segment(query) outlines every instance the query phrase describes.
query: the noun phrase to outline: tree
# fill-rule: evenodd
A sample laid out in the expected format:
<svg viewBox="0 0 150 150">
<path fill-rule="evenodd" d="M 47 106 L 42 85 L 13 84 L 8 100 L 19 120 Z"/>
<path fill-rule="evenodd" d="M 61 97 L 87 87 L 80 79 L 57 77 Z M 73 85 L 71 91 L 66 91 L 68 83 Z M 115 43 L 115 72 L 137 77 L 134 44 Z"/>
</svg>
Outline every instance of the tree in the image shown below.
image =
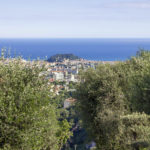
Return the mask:
<svg viewBox="0 0 150 150">
<path fill-rule="evenodd" d="M 130 73 L 130 77 L 129 75 L 130 81 L 129 87 L 130 92 L 130 96 L 129 97 L 132 109 L 132 111 L 144 112 L 148 114 L 150 114 L 150 78 L 150 52 L 148 51 L 143 51 L 143 50 L 138 52 L 136 57 L 134 57 L 130 60 L 127 62 L 130 69 L 128 69 Z"/>
<path fill-rule="evenodd" d="M 96 143 L 99 150 L 137 150 L 148 147 L 150 142 L 150 117 L 147 109 L 146 108 L 150 107 L 148 100 L 149 100 L 147 91 L 146 105 L 144 102 L 138 104 L 138 103 L 142 97 L 140 94 L 144 92 L 144 87 L 149 87 L 149 82 L 146 83 L 145 77 L 148 81 L 149 77 L 145 72 L 145 71 L 149 72 L 149 59 L 150 53 L 147 54 L 147 51 L 144 55 L 143 52 L 141 54 L 132 59 L 125 62 L 122 62 L 111 65 L 107 64 L 105 65 L 101 64 L 95 69 L 97 70 L 91 69 L 81 73 L 80 77 L 81 81 L 78 86 L 76 95 L 78 100 L 78 107 L 86 129 Z M 139 83 L 139 88 L 133 88 Z M 142 69 L 142 74 L 141 71 L 141 66 L 146 69 Z M 147 58 L 147 60 L 144 64 L 145 58 Z M 140 63 L 134 63 L 138 61 Z M 136 93 L 138 95 L 135 97 Z M 139 96 L 141 97 L 137 98 L 139 94 Z M 139 108 L 142 110 L 140 112 Z"/>
<path fill-rule="evenodd" d="M 55 104 L 54 106 L 54 101 L 52 97 L 53 93 L 50 93 L 51 85 L 47 84 L 47 82 L 44 75 L 39 75 L 44 68 L 39 67 L 35 64 L 31 65 L 29 64 L 31 63 L 23 64 L 20 59 L 7 60 L 3 59 L 0 62 L 0 149 L 15 150 L 22 150 L 26 149 L 31 150 L 55 150 L 60 149 L 59 144 L 60 139 L 65 142 L 67 137 L 62 134 L 61 135 L 57 134 L 62 130 L 65 130 L 60 126 L 61 122 L 58 120 L 57 109 Z M 71 135 L 70 134 L 68 121 L 67 123 L 66 121 L 64 127 L 66 130 L 65 134 Z"/>
</svg>

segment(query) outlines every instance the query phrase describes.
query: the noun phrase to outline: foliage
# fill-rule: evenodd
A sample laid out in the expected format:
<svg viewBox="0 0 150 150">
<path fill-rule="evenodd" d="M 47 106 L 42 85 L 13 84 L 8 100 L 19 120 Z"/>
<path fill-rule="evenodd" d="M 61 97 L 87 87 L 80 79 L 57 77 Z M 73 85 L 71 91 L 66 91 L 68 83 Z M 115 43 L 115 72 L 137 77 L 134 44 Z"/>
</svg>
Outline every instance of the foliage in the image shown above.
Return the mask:
<svg viewBox="0 0 150 150">
<path fill-rule="evenodd" d="M 58 137 L 60 137 L 59 139 L 58 146 L 59 144 L 59 149 L 61 150 L 61 149 L 63 146 L 65 144 L 72 134 L 69 130 L 70 128 L 70 126 L 67 120 L 62 120 L 64 121 L 60 122 L 60 129 L 58 133 L 57 134 Z"/>
<path fill-rule="evenodd" d="M 81 114 L 81 118 L 83 119 L 84 125 L 90 136 L 93 138 L 97 145 L 97 148 L 101 150 L 137 150 L 148 147 L 150 142 L 150 124 L 149 107 L 150 109 L 149 93 L 150 81 L 149 83 L 150 75 L 150 52 L 146 51 L 140 51 L 137 55 L 129 60 L 111 65 L 107 64 L 102 64 L 97 67 L 96 70 L 92 69 L 82 72 L 80 76 L 81 82 L 78 86 L 76 96 L 78 100 L 78 104 L 79 110 Z"/>
<path fill-rule="evenodd" d="M 140 51 L 137 53 L 137 57 L 132 58 L 132 59 L 127 62 L 129 67 L 130 77 L 129 75 L 130 81 L 130 86 L 129 84 L 130 92 L 130 97 L 129 95 L 130 102 L 132 106 L 132 111 L 144 112 L 148 114 L 150 114 L 150 108 L 149 110 L 150 104 L 150 52 L 148 51 Z"/>
<path fill-rule="evenodd" d="M 52 98 L 53 93 L 50 93 L 51 85 L 47 84 L 45 76 L 40 76 L 40 72 L 42 72 L 44 68 L 39 67 L 35 64 L 31 65 L 27 63 L 27 64 L 22 63 L 20 59 L 16 59 L 10 60 L 6 59 L 1 59 L 0 64 L 0 149 L 15 150 L 22 150 L 26 149 L 31 150 L 55 150 L 60 149 L 59 143 L 61 139 L 63 144 L 70 135 L 69 126 L 66 121 L 64 122 L 58 121 L 58 111 L 54 102 Z M 62 124 L 65 123 L 63 126 L 59 126 Z M 68 134 L 68 137 L 63 135 Z M 57 134 L 61 132 L 63 134 Z"/>
</svg>

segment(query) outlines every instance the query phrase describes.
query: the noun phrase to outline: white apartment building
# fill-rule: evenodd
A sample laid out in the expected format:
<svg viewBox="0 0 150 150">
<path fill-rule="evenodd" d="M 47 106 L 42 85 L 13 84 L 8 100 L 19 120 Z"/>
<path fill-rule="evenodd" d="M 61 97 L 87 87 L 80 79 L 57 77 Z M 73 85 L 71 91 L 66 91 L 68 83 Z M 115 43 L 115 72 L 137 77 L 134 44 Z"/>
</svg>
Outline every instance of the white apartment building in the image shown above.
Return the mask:
<svg viewBox="0 0 150 150">
<path fill-rule="evenodd" d="M 62 81 L 64 80 L 64 73 L 62 72 L 54 72 L 53 75 L 53 77 L 55 80 Z"/>
</svg>

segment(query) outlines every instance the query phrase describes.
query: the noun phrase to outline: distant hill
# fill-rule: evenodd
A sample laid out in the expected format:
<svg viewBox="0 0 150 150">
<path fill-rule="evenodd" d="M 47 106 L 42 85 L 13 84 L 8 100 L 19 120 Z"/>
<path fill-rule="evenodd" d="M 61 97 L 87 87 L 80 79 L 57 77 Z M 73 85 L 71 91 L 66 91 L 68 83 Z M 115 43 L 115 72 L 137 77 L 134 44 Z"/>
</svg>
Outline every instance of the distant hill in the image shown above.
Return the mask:
<svg viewBox="0 0 150 150">
<path fill-rule="evenodd" d="M 74 55 L 75 54 L 57 54 L 55 55 L 50 57 L 47 61 L 50 62 L 62 62 L 66 59 L 73 60 L 81 59 L 79 57 Z"/>
</svg>

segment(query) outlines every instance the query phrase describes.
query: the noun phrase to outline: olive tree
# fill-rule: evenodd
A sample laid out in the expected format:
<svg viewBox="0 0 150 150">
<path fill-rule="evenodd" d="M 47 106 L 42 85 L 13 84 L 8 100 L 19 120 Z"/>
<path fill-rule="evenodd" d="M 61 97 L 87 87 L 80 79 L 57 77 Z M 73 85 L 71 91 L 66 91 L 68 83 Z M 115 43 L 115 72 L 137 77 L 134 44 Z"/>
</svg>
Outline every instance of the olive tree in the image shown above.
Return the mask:
<svg viewBox="0 0 150 150">
<path fill-rule="evenodd" d="M 77 94 L 78 104 L 79 110 L 85 126 L 89 134 L 97 144 L 97 150 L 104 150 L 138 150 L 149 147 L 150 139 L 150 117 L 145 108 L 147 104 L 147 108 L 150 107 L 149 103 L 139 105 L 134 102 L 140 102 L 141 95 L 138 99 L 138 94 L 143 93 L 143 87 L 149 87 L 146 82 L 143 83 L 139 81 L 146 81 L 145 78 L 149 79 L 149 77 L 142 72 L 143 78 L 135 78 L 139 69 L 137 64 L 132 63 L 134 58 L 137 62 L 139 55 L 138 56 L 127 61 L 114 64 L 102 64 L 97 67 L 96 70 L 90 69 L 86 71 L 81 73 L 80 77 L 81 81 L 77 88 Z M 135 83 L 139 83 L 140 89 L 132 88 L 137 86 Z M 138 109 L 141 105 L 141 111 Z M 141 61 L 145 59 L 140 59 Z M 147 99 L 148 102 L 148 96 Z"/>
<path fill-rule="evenodd" d="M 15 150 L 55 150 L 60 149 L 60 142 L 61 146 L 66 142 L 66 138 L 69 138 L 70 134 L 68 121 L 62 122 L 58 121 L 57 108 L 52 97 L 53 93 L 50 93 L 51 85 L 47 84 L 45 76 L 41 74 L 43 67 L 28 63 L 24 63 L 19 59 L 0 59 L 0 149 Z M 59 126 L 63 123 L 63 127 Z"/>
</svg>

